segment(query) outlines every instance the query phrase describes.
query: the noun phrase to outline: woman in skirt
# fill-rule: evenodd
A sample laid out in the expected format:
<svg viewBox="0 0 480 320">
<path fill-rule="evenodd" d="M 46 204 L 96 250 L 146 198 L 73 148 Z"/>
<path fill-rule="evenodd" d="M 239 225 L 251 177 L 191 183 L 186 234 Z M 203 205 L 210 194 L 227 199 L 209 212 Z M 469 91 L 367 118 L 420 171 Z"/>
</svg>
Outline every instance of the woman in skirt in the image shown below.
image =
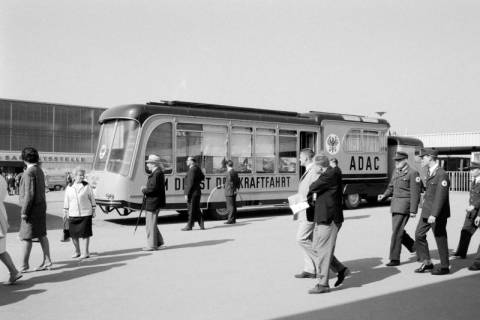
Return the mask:
<svg viewBox="0 0 480 320">
<path fill-rule="evenodd" d="M 74 171 L 75 181 L 71 186 L 67 186 L 65 191 L 64 208 L 64 216 L 68 217 L 69 225 L 69 230 L 75 250 L 72 258 L 77 258 L 84 259 L 89 257 L 89 241 L 92 234 L 92 218 L 95 217 L 95 209 L 96 205 L 92 189 L 86 181 L 84 181 L 85 175 L 85 170 L 80 168 Z M 82 252 L 80 249 L 80 237 L 84 243 Z"/>
</svg>

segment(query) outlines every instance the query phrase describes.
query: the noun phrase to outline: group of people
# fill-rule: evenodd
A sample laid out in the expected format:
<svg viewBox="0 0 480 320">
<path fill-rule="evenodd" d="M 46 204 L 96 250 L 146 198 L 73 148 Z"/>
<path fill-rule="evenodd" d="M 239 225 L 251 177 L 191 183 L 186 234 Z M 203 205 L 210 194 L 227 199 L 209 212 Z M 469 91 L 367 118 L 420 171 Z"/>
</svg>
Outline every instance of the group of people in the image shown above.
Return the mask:
<svg viewBox="0 0 480 320">
<path fill-rule="evenodd" d="M 22 273 L 31 271 L 29 264 L 30 253 L 34 242 L 39 242 L 43 252 L 43 262 L 32 271 L 42 271 L 52 269 L 53 265 L 50 255 L 49 241 L 47 237 L 46 212 L 47 207 L 45 195 L 45 175 L 39 164 L 39 153 L 34 147 L 27 147 L 22 150 L 22 158 L 26 167 L 19 184 L 19 197 L 21 221 L 18 237 L 21 241 L 22 255 L 22 266 L 17 269 L 6 249 L 6 239 L 8 227 L 8 221 L 3 201 L 6 195 L 6 181 L 0 177 L 0 259 L 6 266 L 11 274 L 7 284 L 12 284 L 22 277 Z M 73 258 L 79 258 L 83 259 L 89 257 L 89 239 L 92 235 L 92 218 L 95 213 L 95 200 L 91 187 L 84 181 L 85 170 L 78 168 L 75 173 L 75 178 L 65 191 L 64 208 L 64 217 L 68 222 L 68 228 L 74 247 L 74 253 Z M 84 245 L 81 251 L 79 239 L 83 239 Z"/>
<path fill-rule="evenodd" d="M 161 208 L 165 207 L 165 180 L 161 163 L 161 159 L 158 155 L 152 154 L 146 158 L 146 165 L 149 172 L 146 185 L 141 187 L 144 198 L 142 208 L 145 212 L 145 221 L 147 240 L 147 246 L 141 249 L 144 251 L 154 251 L 159 249 L 164 243 L 163 237 L 157 226 L 158 214 Z M 205 230 L 204 219 L 200 208 L 201 192 L 201 185 L 205 177 L 195 158 L 191 156 L 188 156 L 186 162 L 188 169 L 184 182 L 184 195 L 187 203 L 188 215 L 188 220 L 186 226 L 180 230 L 185 231 L 191 231 L 197 221 L 201 230 Z M 229 160 L 225 162 L 227 168 L 224 189 L 225 189 L 226 207 L 228 214 L 228 219 L 226 224 L 235 224 L 237 211 L 236 202 L 237 193 L 240 186 L 240 180 L 236 171 L 233 169 L 233 161 Z"/>
<path fill-rule="evenodd" d="M 412 253 L 416 252 L 417 259 L 421 264 L 414 272 L 423 273 L 429 271 L 433 275 L 444 275 L 450 273 L 450 267 L 446 225 L 450 216 L 449 195 L 450 182 L 447 173 L 439 166 L 437 150 L 431 149 L 422 149 L 420 154 L 422 165 L 426 170 L 426 177 L 423 181 L 418 171 L 408 165 L 408 153 L 399 151 L 395 155 L 395 171 L 385 192 L 377 197 L 380 202 L 391 197 L 392 230 L 388 267 L 400 265 L 401 245 L 405 246 Z M 337 235 L 343 222 L 342 201 L 342 173 L 335 158 L 329 159 L 324 155 L 314 156 L 312 149 L 303 149 L 300 153 L 300 164 L 306 168 L 300 180 L 298 188 L 298 196 L 309 203 L 309 207 L 296 213 L 295 218 L 299 221 L 296 239 L 303 251 L 304 265 L 302 272 L 294 276 L 298 278 L 317 278 L 317 285 L 309 293 L 322 293 L 329 292 L 329 270 L 337 273 L 336 287 L 343 283 L 345 278 L 351 271 L 335 257 L 334 252 Z M 465 259 L 471 237 L 480 225 L 480 163 L 471 162 L 470 172 L 473 179 L 467 211 L 458 246 L 452 256 Z M 432 229 L 440 258 L 440 264 L 436 269 L 433 265 L 427 240 L 427 232 Z M 404 228 L 410 218 L 415 218 L 419 207 L 422 192 L 424 192 L 424 201 L 413 240 L 407 233 Z M 468 269 L 474 271 L 480 270 L 480 246 L 472 265 Z"/>
<path fill-rule="evenodd" d="M 4 178 L 6 182 L 6 186 L 8 194 L 9 195 L 18 195 L 19 189 L 20 180 L 22 175 L 21 171 L 20 173 L 7 173 L 9 174 L 2 173 L 2 177 Z"/>
</svg>

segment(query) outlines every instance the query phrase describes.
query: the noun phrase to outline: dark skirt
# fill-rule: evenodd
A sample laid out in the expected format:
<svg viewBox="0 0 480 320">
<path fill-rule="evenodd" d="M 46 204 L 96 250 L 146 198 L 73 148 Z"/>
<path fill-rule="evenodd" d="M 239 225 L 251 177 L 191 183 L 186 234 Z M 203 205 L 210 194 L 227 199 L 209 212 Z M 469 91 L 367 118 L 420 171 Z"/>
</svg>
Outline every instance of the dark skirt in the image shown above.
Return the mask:
<svg viewBox="0 0 480 320">
<path fill-rule="evenodd" d="M 73 238 L 84 238 L 91 237 L 92 235 L 92 216 L 86 216 L 82 217 L 70 217 L 69 220 L 69 228 L 70 236 Z"/>
<path fill-rule="evenodd" d="M 47 235 L 46 228 L 46 212 L 37 212 L 31 216 L 26 220 L 22 218 L 20 223 L 19 238 L 22 240 L 31 240 L 35 238 L 41 238 Z"/>
</svg>

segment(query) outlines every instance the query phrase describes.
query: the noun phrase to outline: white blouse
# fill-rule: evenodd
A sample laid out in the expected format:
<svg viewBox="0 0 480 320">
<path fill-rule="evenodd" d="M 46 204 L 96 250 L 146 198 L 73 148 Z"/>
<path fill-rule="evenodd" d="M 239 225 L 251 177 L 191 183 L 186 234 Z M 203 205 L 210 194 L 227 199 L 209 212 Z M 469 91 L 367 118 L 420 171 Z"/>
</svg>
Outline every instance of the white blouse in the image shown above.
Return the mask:
<svg viewBox="0 0 480 320">
<path fill-rule="evenodd" d="M 85 185 L 81 183 L 75 183 L 71 186 L 67 186 L 65 190 L 64 210 L 68 211 L 69 217 L 77 217 L 88 216 L 92 215 L 95 209 L 96 205 L 93 192 L 89 185 Z"/>
</svg>

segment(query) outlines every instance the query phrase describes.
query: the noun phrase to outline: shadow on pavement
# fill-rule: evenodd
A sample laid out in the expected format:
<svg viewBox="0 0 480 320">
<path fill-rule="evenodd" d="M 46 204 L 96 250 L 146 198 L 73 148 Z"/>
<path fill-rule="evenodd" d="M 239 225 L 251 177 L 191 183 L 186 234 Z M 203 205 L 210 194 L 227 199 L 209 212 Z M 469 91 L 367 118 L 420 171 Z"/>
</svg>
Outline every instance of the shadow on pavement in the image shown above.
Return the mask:
<svg viewBox="0 0 480 320">
<path fill-rule="evenodd" d="M 170 246 L 166 246 L 166 247 L 160 250 L 160 251 L 176 249 L 184 248 L 199 247 L 204 246 L 217 245 L 231 241 L 234 241 L 234 239 L 221 239 L 219 240 L 211 240 L 196 242 L 182 244 Z"/>
<path fill-rule="evenodd" d="M 368 258 L 341 262 L 349 268 L 352 274 L 345 282 L 342 288 L 360 287 L 368 284 L 383 280 L 401 272 L 396 268 L 389 267 L 385 267 L 382 262 L 382 258 L 378 257 L 374 257 L 372 258 Z"/>
<path fill-rule="evenodd" d="M 360 215 L 356 216 L 344 217 L 344 220 L 355 220 L 368 218 L 372 215 Z"/>
<path fill-rule="evenodd" d="M 20 217 L 21 207 L 17 204 L 12 203 L 8 202 L 4 202 L 7 214 L 10 227 L 8 231 L 10 233 L 14 232 L 18 232 L 20 227 Z M 47 225 L 47 230 L 63 229 L 63 218 L 54 215 L 49 214 L 47 208 L 47 215 L 46 219 Z"/>
<path fill-rule="evenodd" d="M 275 318 L 279 320 L 293 319 L 297 320 L 318 319 L 326 320 L 351 319 L 359 320 L 384 319 L 392 320 L 401 319 L 450 320 L 473 319 L 478 312 L 478 298 L 480 294 L 480 273 L 470 275 L 460 278 L 392 293 L 348 303 L 283 317 Z M 321 294 L 318 300 L 321 304 Z"/>
</svg>

